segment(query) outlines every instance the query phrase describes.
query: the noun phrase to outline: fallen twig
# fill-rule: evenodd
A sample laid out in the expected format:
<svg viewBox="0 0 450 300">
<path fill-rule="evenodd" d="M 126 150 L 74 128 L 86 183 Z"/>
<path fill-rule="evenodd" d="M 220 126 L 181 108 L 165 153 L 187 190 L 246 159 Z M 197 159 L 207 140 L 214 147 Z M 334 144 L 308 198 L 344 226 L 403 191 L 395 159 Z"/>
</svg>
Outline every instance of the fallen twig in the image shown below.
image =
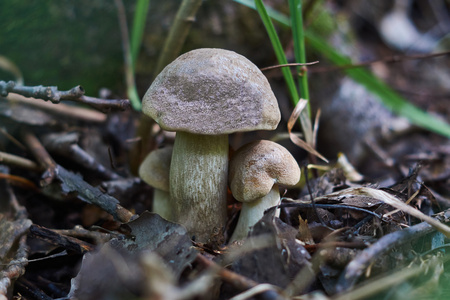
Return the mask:
<svg viewBox="0 0 450 300">
<path fill-rule="evenodd" d="M 246 277 L 236 273 L 224 268 L 200 254 L 197 254 L 196 261 L 205 267 L 209 268 L 216 272 L 219 277 L 225 282 L 231 285 L 238 290 L 242 291 L 246 291 L 254 288 L 260 284 Z M 270 293 L 272 297 L 273 296 L 281 296 L 273 289 L 268 289 L 270 290 L 259 291 L 260 294 L 266 294 Z M 278 299 L 278 297 L 274 297 L 271 299 Z"/>
<path fill-rule="evenodd" d="M 79 85 L 67 91 L 60 91 L 57 86 L 28 86 L 18 85 L 13 81 L 6 82 L 4 81 L 0 81 L 0 96 L 7 97 L 9 93 L 15 93 L 25 97 L 29 97 L 46 101 L 50 101 L 55 104 L 60 103 L 61 100 L 66 100 L 78 102 L 90 105 L 100 110 L 111 109 L 116 109 L 125 110 L 129 108 L 130 104 L 129 100 L 123 99 L 118 99 L 110 100 L 84 96 L 85 90 Z"/>
<path fill-rule="evenodd" d="M 113 216 L 115 220 L 124 223 L 130 221 L 133 216 L 131 212 L 120 205 L 117 199 L 107 194 L 105 194 L 97 188 L 90 185 L 86 182 L 80 176 L 68 171 L 58 164 L 55 171 L 57 179 L 62 182 L 62 188 L 64 192 L 69 193 L 76 192 L 79 199 L 85 202 L 96 205 Z"/>
<path fill-rule="evenodd" d="M 6 164 L 12 166 L 23 168 L 34 171 L 42 171 L 42 168 L 37 164 L 33 161 L 11 154 L 3 152 L 0 151 L 0 161 L 2 164 Z"/>
<path fill-rule="evenodd" d="M 47 135 L 43 138 L 43 142 L 48 151 L 53 152 L 70 159 L 77 163 L 79 165 L 102 176 L 104 178 L 108 180 L 112 180 L 119 179 L 120 176 L 108 169 L 100 163 L 93 157 L 79 146 L 77 143 L 80 136 L 76 133 L 58 133 L 56 134 L 51 134 Z"/>
<path fill-rule="evenodd" d="M 313 208 L 314 206 L 319 208 L 328 209 L 345 209 L 358 211 L 366 213 L 371 215 L 380 219 L 382 219 L 382 216 L 372 211 L 362 208 L 349 205 L 341 204 L 320 204 L 313 202 L 316 204 L 308 203 L 283 203 L 278 206 L 281 208 L 289 207 L 308 208 Z M 286 200 L 289 198 L 284 198 L 281 200 Z"/>
<path fill-rule="evenodd" d="M 282 64 L 260 68 L 261 71 L 265 71 L 273 69 L 285 67 L 302 66 L 306 66 L 313 65 L 319 63 L 319 61 L 313 61 L 315 62 L 303 63 L 294 63 Z"/>
<path fill-rule="evenodd" d="M 313 67 L 307 70 L 310 73 L 331 72 L 332 71 L 347 69 L 358 68 L 369 66 L 373 64 L 380 63 L 380 62 L 387 63 L 394 63 L 401 62 L 407 60 L 416 60 L 420 59 L 420 60 L 450 55 L 450 51 L 445 51 L 443 52 L 427 54 L 405 55 L 397 55 L 391 56 L 369 61 L 351 64 L 333 66 Z"/>
<path fill-rule="evenodd" d="M 67 91 L 59 91 L 56 86 L 28 86 L 18 85 L 13 81 L 6 82 L 4 81 L 0 81 L 0 95 L 4 97 L 8 96 L 9 93 L 16 93 L 22 95 L 26 97 L 30 97 L 50 101 L 54 103 L 59 103 L 63 99 L 67 97 L 76 97 L 78 98 L 84 95 L 84 90 L 81 86 L 77 86 Z"/>
<path fill-rule="evenodd" d="M 79 225 L 78 225 L 71 229 L 53 229 L 53 232 L 63 235 L 78 238 L 88 239 L 93 241 L 97 245 L 102 245 L 109 241 L 112 238 L 113 234 L 90 230 L 88 230 Z"/>
<path fill-rule="evenodd" d="M 33 99 L 14 93 L 10 93 L 6 99 L 12 103 L 16 103 L 23 104 L 37 108 L 58 116 L 62 118 L 76 119 L 82 121 L 92 123 L 102 123 L 106 121 L 107 116 L 103 113 L 90 109 L 83 108 L 79 107 L 69 106 L 62 103 L 56 104 L 49 102 L 37 101 Z"/>
<path fill-rule="evenodd" d="M 0 172 L 0 179 L 4 179 L 14 186 L 18 186 L 25 187 L 36 192 L 39 192 L 39 190 L 37 186 L 31 181 L 23 177 L 9 174 L 7 174 Z"/>
<path fill-rule="evenodd" d="M 30 234 L 35 237 L 46 241 L 54 245 L 62 246 L 66 250 L 79 254 L 83 254 L 90 251 L 94 249 L 93 245 L 83 241 L 75 238 L 62 235 L 50 229 L 34 224 L 30 228 Z"/>
<path fill-rule="evenodd" d="M 56 164 L 47 151 L 38 139 L 32 132 L 28 131 L 24 131 L 22 134 L 22 138 L 30 151 L 36 159 L 41 167 L 45 170 L 41 178 L 41 183 L 40 181 L 41 186 L 45 186 L 49 184 L 54 180 L 55 174 Z"/>
<path fill-rule="evenodd" d="M 15 224 L 20 225 L 19 228 L 15 228 L 13 232 L 1 232 L 4 234 L 9 236 L 8 240 L 2 239 L 0 261 L 4 261 L 1 259 L 6 259 L 6 254 L 15 251 L 14 257 L 5 268 L 1 268 L 0 277 L 0 299 L 7 299 L 8 291 L 14 281 L 25 273 L 25 267 L 27 263 L 28 254 L 27 237 L 26 233 L 31 223 L 27 216 L 27 212 L 25 208 L 19 204 L 11 187 L 6 182 L 5 184 L 7 197 L 9 198 L 9 206 L 15 217 Z M 12 241 L 16 240 L 13 247 Z M 6 228 L 2 226 L 2 231 Z M 16 239 L 14 239 L 12 235 L 16 236 Z"/>
</svg>

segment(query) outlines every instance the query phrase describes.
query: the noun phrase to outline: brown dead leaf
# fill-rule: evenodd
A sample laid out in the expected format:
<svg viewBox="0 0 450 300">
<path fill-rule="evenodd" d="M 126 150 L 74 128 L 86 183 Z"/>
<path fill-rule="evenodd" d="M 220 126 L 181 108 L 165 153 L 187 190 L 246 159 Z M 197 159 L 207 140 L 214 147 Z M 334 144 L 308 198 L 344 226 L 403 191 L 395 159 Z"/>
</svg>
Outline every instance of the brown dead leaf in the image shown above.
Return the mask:
<svg viewBox="0 0 450 300">
<path fill-rule="evenodd" d="M 296 121 L 299 117 L 301 113 L 306 106 L 307 102 L 308 101 L 304 99 L 300 99 L 300 100 L 294 109 L 288 121 L 287 127 L 290 138 L 293 143 L 298 146 L 310 153 L 318 157 L 323 160 L 323 161 L 328 162 L 328 160 L 314 149 L 311 145 L 301 139 L 296 135 L 292 133 L 292 129 Z"/>
<path fill-rule="evenodd" d="M 299 239 L 307 245 L 311 245 L 315 244 L 314 240 L 310 231 L 309 228 L 307 220 L 303 220 L 301 216 L 300 215 L 298 216 L 299 222 L 299 231 L 297 237 Z"/>
<path fill-rule="evenodd" d="M 150 251 L 155 253 L 162 257 L 163 261 L 172 269 L 176 278 L 178 278 L 184 269 L 193 262 L 196 256 L 197 252 L 192 246 L 192 242 L 188 236 L 185 228 L 178 224 L 173 223 L 166 220 L 154 213 L 144 212 L 139 218 L 124 225 L 131 229 L 131 237 L 126 239 L 113 239 L 110 243 L 116 248 L 121 249 L 125 249 L 132 253 L 139 253 L 143 251 Z"/>
<path fill-rule="evenodd" d="M 280 219 L 273 217 L 273 211 L 269 210 L 259 222 L 254 226 L 247 239 L 242 247 L 250 247 L 251 250 L 240 256 L 233 262 L 232 267 L 234 271 L 255 281 L 262 283 L 269 283 L 281 287 L 286 287 L 300 270 L 308 270 L 308 274 L 312 275 L 309 253 L 306 250 L 296 238 L 298 231 L 294 228 L 284 223 Z M 263 237 L 266 243 L 265 247 L 260 247 L 260 244 L 256 245 L 254 243 L 259 237 Z"/>
<path fill-rule="evenodd" d="M 394 196 L 384 191 L 378 189 L 366 187 L 358 187 L 356 188 L 350 188 L 337 192 L 324 196 L 316 198 L 316 201 L 323 198 L 335 198 L 346 199 L 357 196 L 365 196 L 369 199 L 373 199 L 375 201 L 381 201 L 395 208 L 399 209 L 408 214 L 419 219 L 428 223 L 446 236 L 450 238 L 450 228 L 436 220 L 424 214 L 418 210 L 408 205 Z"/>
</svg>

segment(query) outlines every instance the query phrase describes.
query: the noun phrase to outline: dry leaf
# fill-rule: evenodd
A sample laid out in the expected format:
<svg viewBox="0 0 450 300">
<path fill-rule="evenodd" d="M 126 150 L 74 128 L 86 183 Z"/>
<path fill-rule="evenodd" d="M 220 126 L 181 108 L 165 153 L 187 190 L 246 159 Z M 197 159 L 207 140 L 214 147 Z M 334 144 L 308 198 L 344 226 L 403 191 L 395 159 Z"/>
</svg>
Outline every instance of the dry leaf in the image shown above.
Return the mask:
<svg viewBox="0 0 450 300">
<path fill-rule="evenodd" d="M 303 219 L 300 215 L 298 216 L 299 222 L 299 231 L 297 237 L 299 239 L 307 245 L 314 245 L 315 243 L 309 228 L 307 220 L 303 220 Z"/>
<path fill-rule="evenodd" d="M 291 132 L 294 125 L 296 121 L 299 117 L 302 111 L 306 106 L 307 102 L 307 100 L 301 99 L 300 100 L 294 109 L 288 121 L 288 123 L 287 127 L 290 138 L 293 143 L 312 154 L 318 157 L 326 162 L 328 162 L 328 160 L 319 153 L 310 145 Z"/>
<path fill-rule="evenodd" d="M 410 215 L 428 223 L 432 226 L 437 230 L 445 235 L 445 236 L 450 237 L 450 227 L 449 227 L 433 218 L 424 214 L 420 211 L 408 205 L 394 196 L 384 191 L 372 188 L 364 187 L 359 187 L 357 188 L 351 188 L 347 189 L 320 197 L 316 198 L 315 201 L 320 200 L 331 198 L 339 198 L 351 196 L 366 196 L 383 202 L 403 211 L 404 212 Z"/>
<path fill-rule="evenodd" d="M 349 181 L 353 182 L 357 182 L 362 181 L 364 177 L 358 172 L 348 160 L 345 154 L 341 153 L 338 153 L 338 157 L 337 164 L 340 168 L 341 167 L 344 172 L 345 176 Z"/>
</svg>

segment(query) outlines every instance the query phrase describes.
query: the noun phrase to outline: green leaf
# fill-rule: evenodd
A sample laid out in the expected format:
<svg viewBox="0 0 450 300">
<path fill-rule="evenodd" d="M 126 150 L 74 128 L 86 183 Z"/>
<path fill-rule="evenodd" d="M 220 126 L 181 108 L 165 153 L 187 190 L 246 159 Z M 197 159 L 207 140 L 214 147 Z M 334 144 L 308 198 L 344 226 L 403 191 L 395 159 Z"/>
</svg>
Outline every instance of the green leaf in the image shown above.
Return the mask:
<svg viewBox="0 0 450 300">
<path fill-rule="evenodd" d="M 130 42 L 133 70 L 136 65 L 137 60 L 144 32 L 148 10 L 150 0 L 137 0 L 134 17 L 132 30 L 131 35 L 131 42 Z"/>
<path fill-rule="evenodd" d="M 278 22 L 283 25 L 286 26 L 290 27 L 290 18 L 285 15 L 267 6 L 266 10 L 268 14 L 270 17 Z M 233 1 L 253 9 L 256 10 L 256 6 L 254 1 L 250 0 L 233 0 Z"/>
<path fill-rule="evenodd" d="M 301 0 L 289 0 L 290 15 L 291 19 L 293 39 L 294 43 L 294 51 L 296 63 L 306 63 L 306 55 L 304 41 L 304 36 L 302 15 L 302 11 Z M 299 80 L 300 94 L 301 98 L 309 100 L 309 94 L 308 90 L 307 75 L 303 76 L 299 76 Z M 297 67 L 297 72 L 300 73 L 300 66 Z"/>
<path fill-rule="evenodd" d="M 276 55 L 279 64 L 287 64 L 287 60 L 282 46 L 272 22 L 266 10 L 264 5 L 261 0 L 255 0 L 255 6 L 262 20 L 268 34 Z M 298 94 L 292 74 L 289 68 L 280 68 L 287 84 L 289 92 L 293 101 L 295 105 L 299 102 L 299 98 Z"/>
<path fill-rule="evenodd" d="M 294 43 L 294 52 L 296 63 L 306 63 L 306 55 L 304 41 L 304 37 L 302 11 L 301 0 L 289 0 L 289 5 L 292 28 L 292 31 Z M 305 109 L 300 115 L 301 122 L 306 141 L 311 145 L 314 143 L 314 137 L 311 123 L 310 108 L 310 102 L 308 101 Z M 308 78 L 306 73 L 302 75 L 300 66 L 297 66 L 298 80 L 298 85 L 301 99 L 309 100 Z"/>
<path fill-rule="evenodd" d="M 134 84 L 127 88 L 127 94 L 129 98 L 130 102 L 132 106 L 136 111 L 140 111 L 142 108 L 141 100 L 140 99 L 138 94 L 137 89 L 135 84 Z"/>
</svg>

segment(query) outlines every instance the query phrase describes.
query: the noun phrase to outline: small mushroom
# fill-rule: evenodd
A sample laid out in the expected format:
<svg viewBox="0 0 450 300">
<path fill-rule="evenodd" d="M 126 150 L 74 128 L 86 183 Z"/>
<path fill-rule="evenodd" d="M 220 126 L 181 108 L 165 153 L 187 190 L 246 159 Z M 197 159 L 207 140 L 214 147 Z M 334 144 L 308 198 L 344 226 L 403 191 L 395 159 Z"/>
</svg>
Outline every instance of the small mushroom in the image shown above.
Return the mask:
<svg viewBox="0 0 450 300">
<path fill-rule="evenodd" d="M 246 58 L 234 52 L 221 49 L 197 49 L 184 54 L 167 66 L 156 78 L 143 98 L 143 112 L 151 117 L 165 130 L 177 132 L 175 140 L 170 173 L 170 192 L 176 221 L 184 225 L 190 234 L 195 236 L 196 242 L 209 242 L 225 227 L 228 166 L 228 134 L 241 131 L 274 130 L 280 121 L 280 113 L 277 101 L 266 78 L 256 66 Z"/>
<path fill-rule="evenodd" d="M 287 149 L 272 141 L 260 140 L 245 145 L 237 150 L 231 159 L 229 176 L 230 188 L 235 199 L 243 203 L 242 206 L 237 226 L 231 238 L 230 242 L 246 238 L 250 228 L 256 224 L 262 217 L 265 210 L 280 203 L 280 197 L 278 184 L 290 187 L 298 183 L 300 179 L 300 169 L 296 161 Z"/>
<path fill-rule="evenodd" d="M 169 173 L 173 149 L 172 145 L 167 147 L 155 150 L 149 153 L 141 164 L 138 172 L 141 179 L 154 188 L 153 203 L 153 212 L 168 220 L 172 220 L 172 207 L 170 206 L 169 181 Z"/>
</svg>

